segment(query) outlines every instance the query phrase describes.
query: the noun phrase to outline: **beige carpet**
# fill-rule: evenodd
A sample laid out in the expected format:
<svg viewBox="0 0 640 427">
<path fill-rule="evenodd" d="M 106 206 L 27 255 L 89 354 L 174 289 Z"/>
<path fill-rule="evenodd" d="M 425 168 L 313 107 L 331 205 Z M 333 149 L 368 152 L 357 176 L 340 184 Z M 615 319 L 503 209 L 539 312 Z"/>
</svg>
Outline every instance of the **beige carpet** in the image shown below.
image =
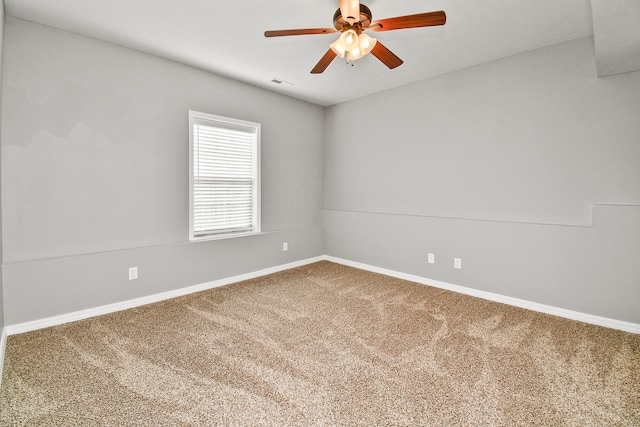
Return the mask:
<svg viewBox="0 0 640 427">
<path fill-rule="evenodd" d="M 317 425 L 377 426 L 381 425 L 640 426 L 640 336 L 566 320 L 322 261 L 284 272 L 151 305 L 8 338 L 4 376 L 0 397 L 0 425 L 110 425 L 114 426 Z"/>
</svg>

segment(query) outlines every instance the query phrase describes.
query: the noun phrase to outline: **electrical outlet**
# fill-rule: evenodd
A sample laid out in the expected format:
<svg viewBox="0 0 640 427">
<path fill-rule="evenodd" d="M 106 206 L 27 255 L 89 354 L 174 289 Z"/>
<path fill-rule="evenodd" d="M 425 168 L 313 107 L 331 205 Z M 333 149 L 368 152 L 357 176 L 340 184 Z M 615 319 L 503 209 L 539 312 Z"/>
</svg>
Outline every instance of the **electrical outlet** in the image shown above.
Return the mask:
<svg viewBox="0 0 640 427">
<path fill-rule="evenodd" d="M 461 258 L 454 258 L 454 268 L 457 269 L 462 269 L 462 262 Z"/>
<path fill-rule="evenodd" d="M 430 264 L 434 264 L 435 262 L 435 254 L 431 253 L 428 253 L 428 263 Z"/>
<path fill-rule="evenodd" d="M 288 242 L 284 242 L 282 245 L 282 251 L 284 252 L 288 251 Z"/>
<path fill-rule="evenodd" d="M 138 278 L 138 267 L 131 267 L 128 269 L 129 279 L 130 280 L 137 280 Z"/>
</svg>

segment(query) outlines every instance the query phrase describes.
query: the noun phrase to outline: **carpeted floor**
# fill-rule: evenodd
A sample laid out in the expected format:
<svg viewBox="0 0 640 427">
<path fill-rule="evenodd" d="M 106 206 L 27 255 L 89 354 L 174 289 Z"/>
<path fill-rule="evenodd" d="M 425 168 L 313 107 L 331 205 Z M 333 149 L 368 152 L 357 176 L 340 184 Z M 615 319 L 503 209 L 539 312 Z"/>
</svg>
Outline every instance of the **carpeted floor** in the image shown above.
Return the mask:
<svg viewBox="0 0 640 427">
<path fill-rule="evenodd" d="M 268 276 L 138 308 L 60 326 L 9 337 L 0 398 L 0 425 L 167 426 L 261 425 L 274 426 L 486 425 L 523 426 L 640 426 L 640 335 L 602 328 L 479 299 L 326 262 L 320 262 Z"/>
</svg>

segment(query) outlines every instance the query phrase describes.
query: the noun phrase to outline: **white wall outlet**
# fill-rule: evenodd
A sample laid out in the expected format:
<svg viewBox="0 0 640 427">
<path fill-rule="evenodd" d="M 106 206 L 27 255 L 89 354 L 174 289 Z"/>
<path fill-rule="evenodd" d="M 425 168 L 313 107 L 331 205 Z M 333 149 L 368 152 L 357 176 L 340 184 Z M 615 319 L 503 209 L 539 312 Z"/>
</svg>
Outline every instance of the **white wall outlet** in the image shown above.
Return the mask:
<svg viewBox="0 0 640 427">
<path fill-rule="evenodd" d="M 454 268 L 457 269 L 462 269 L 462 262 L 461 258 L 454 258 Z"/>
<path fill-rule="evenodd" d="M 138 278 L 138 268 L 137 266 L 135 267 L 131 267 L 128 269 L 129 279 L 130 280 L 137 280 Z"/>
<path fill-rule="evenodd" d="M 430 264 L 434 264 L 435 262 L 435 254 L 431 253 L 428 253 L 428 263 Z"/>
<path fill-rule="evenodd" d="M 288 251 L 288 242 L 283 242 L 282 247 L 282 251 L 284 252 Z"/>
</svg>

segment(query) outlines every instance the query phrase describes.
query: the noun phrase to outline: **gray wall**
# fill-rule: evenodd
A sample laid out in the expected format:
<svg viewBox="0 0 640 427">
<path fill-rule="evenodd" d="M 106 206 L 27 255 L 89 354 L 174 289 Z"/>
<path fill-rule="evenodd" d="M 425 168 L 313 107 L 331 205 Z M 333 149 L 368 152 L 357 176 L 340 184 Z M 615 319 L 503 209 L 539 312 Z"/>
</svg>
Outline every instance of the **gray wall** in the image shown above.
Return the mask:
<svg viewBox="0 0 640 427">
<path fill-rule="evenodd" d="M 202 283 L 323 254 L 321 215 L 322 200 L 323 108 L 125 48 L 9 17 L 6 22 L 2 146 L 2 157 L 5 320 L 8 325 L 49 317 Z M 188 113 L 190 109 L 262 123 L 262 235 L 234 239 L 188 243 Z M 127 267 L 139 266 L 139 281 L 127 281 Z M 282 253 L 282 241 L 289 241 L 289 252 Z"/>
<path fill-rule="evenodd" d="M 9 17 L 6 24 L 2 122 L 2 214 L 4 318 L 9 325 L 136 298 L 325 254 L 464 286 L 640 324 L 640 314 L 633 304 L 640 299 L 640 126 L 640 72 L 596 79 L 592 40 L 583 39 L 478 66 L 333 107 L 322 108 L 141 53 Z M 187 112 L 189 108 L 263 123 L 263 234 L 248 238 L 188 243 Z M 127 281 L 127 268 L 138 265 L 140 280 Z M 367 118 L 353 132 L 345 131 L 358 116 Z M 463 258 L 463 270 L 452 269 L 453 256 Z M 426 252 L 436 252 L 436 265 L 426 264 Z M 281 242 L 289 241 L 289 252 L 281 253 Z"/>
<path fill-rule="evenodd" d="M 2 238 L 2 212 L 1 189 L 1 163 L 2 155 L 0 150 L 0 332 L 2 331 L 5 325 L 4 310 L 3 290 L 2 269 L 3 261 Z M 0 0 L 0 81 L 2 81 L 3 69 L 4 32 L 5 20 L 4 0 Z M 2 103 L 2 88 L 0 84 L 0 106 Z M 1 133 L 1 121 L 0 123 L 0 135 Z M 0 372 L 3 370 L 0 366 Z"/>
<path fill-rule="evenodd" d="M 640 262 L 640 207 L 619 205 L 640 205 L 640 72 L 597 79 L 592 39 L 581 39 L 466 69 L 329 108 L 326 114 L 324 218 L 326 254 L 423 277 L 600 316 L 640 323 Z M 366 117 L 353 132 L 345 132 L 357 116 Z M 463 258 L 463 270 L 453 270 L 453 257 Z M 436 265 L 427 265 L 427 252 L 436 253 Z"/>
</svg>

